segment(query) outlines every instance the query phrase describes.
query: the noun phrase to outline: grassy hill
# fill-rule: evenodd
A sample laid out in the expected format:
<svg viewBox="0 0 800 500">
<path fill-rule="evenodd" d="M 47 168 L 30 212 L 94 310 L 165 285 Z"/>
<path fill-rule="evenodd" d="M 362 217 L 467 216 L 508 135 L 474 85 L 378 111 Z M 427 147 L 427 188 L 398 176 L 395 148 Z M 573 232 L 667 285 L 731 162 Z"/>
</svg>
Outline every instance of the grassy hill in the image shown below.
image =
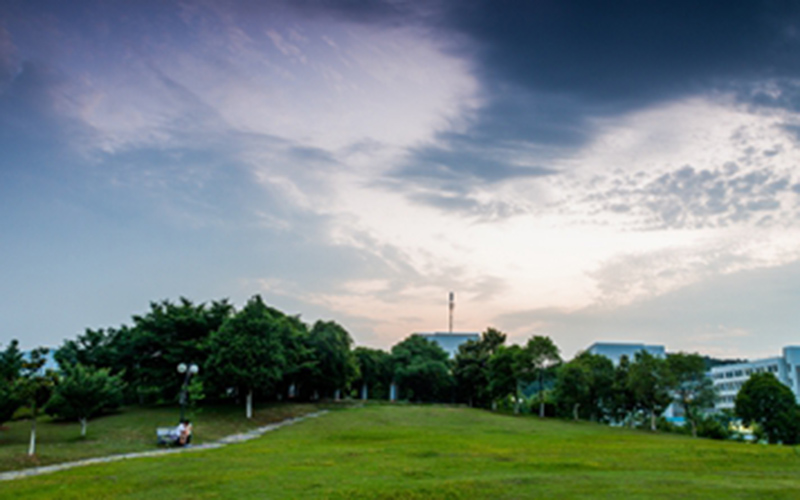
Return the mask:
<svg viewBox="0 0 800 500">
<path fill-rule="evenodd" d="M 672 435 L 659 435 L 595 425 L 497 415 L 485 411 L 437 407 L 403 406 L 373 406 L 339 411 L 270 434 L 253 441 L 221 449 L 80 468 L 44 476 L 0 484 L 0 498 L 117 498 L 134 499 L 303 498 L 464 499 L 489 498 L 800 498 L 800 456 L 792 448 L 704 440 Z"/>
</svg>

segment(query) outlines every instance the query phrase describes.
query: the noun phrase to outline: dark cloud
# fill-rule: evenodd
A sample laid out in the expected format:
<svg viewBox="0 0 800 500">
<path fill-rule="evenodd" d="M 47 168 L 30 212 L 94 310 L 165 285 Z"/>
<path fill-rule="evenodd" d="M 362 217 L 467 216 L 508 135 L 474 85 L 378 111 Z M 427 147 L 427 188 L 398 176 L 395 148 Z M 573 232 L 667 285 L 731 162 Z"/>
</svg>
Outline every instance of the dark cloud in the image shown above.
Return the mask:
<svg viewBox="0 0 800 500">
<path fill-rule="evenodd" d="M 800 67 L 796 54 L 800 41 L 797 30 L 800 5 L 790 2 L 755 1 L 734 3 L 722 0 L 699 2 L 684 0 L 665 2 L 620 1 L 616 2 L 574 1 L 505 2 L 500 9 L 495 1 L 479 0 L 467 3 L 454 2 L 447 18 L 453 28 L 466 34 L 476 41 L 476 49 L 487 77 L 508 79 L 522 86 L 548 92 L 575 95 L 591 105 L 595 112 L 607 106 L 617 108 L 675 96 L 681 93 L 697 91 L 720 81 L 795 75 Z"/>
<path fill-rule="evenodd" d="M 442 135 L 437 142 L 441 147 L 416 150 L 409 167 L 396 173 L 398 177 L 414 183 L 426 178 L 461 177 L 465 182 L 474 177 L 492 181 L 514 178 L 524 171 L 514 168 L 498 150 L 505 147 L 536 146 L 541 155 L 559 157 L 592 137 L 591 118 L 614 116 L 671 99 L 717 91 L 734 91 L 743 102 L 798 109 L 800 92 L 793 80 L 800 72 L 800 4 L 777 2 L 678 1 L 670 2 L 516 1 L 499 3 L 486 0 L 441 2 L 435 15 L 424 18 L 449 50 L 473 62 L 474 75 L 482 82 L 485 105 L 477 112 L 470 128 L 459 137 Z M 483 153 L 453 154 L 468 142 Z M 781 152 L 770 150 L 763 154 L 774 155 Z"/>
</svg>

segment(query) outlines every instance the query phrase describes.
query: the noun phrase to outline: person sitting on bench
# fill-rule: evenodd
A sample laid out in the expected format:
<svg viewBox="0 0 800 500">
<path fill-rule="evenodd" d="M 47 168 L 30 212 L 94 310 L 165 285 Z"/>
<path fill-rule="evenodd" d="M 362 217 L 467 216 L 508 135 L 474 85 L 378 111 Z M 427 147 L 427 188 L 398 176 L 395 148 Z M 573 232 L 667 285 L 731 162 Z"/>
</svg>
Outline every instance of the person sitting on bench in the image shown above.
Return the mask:
<svg viewBox="0 0 800 500">
<path fill-rule="evenodd" d="M 176 429 L 176 445 L 184 446 L 190 442 L 191 438 L 192 431 L 192 427 L 191 422 L 187 419 L 183 419 L 179 424 Z"/>
</svg>

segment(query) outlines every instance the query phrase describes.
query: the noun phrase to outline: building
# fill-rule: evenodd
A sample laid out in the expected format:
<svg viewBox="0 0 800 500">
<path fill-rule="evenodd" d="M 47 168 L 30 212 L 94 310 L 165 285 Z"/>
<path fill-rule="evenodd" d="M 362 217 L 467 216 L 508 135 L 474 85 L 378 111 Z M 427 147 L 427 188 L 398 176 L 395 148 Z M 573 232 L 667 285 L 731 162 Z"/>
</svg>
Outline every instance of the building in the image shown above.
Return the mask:
<svg viewBox="0 0 800 500">
<path fill-rule="evenodd" d="M 480 340 L 480 333 L 460 332 L 455 333 L 437 332 L 432 333 L 420 333 L 416 334 L 425 338 L 438 344 L 442 349 L 446 351 L 451 359 L 454 358 L 458 351 L 459 346 L 471 340 L 476 341 Z"/>
<path fill-rule="evenodd" d="M 772 373 L 780 381 L 791 389 L 800 404 L 800 346 L 788 346 L 783 349 L 783 356 L 761 359 L 743 363 L 729 364 L 712 367 L 709 375 L 713 381 L 718 397 L 714 409 L 733 409 L 735 405 L 735 400 L 739 390 L 753 373 Z"/>
<path fill-rule="evenodd" d="M 644 351 L 658 358 L 664 358 L 666 354 L 664 345 L 649 345 L 642 343 L 615 343 L 597 342 L 587 348 L 586 352 L 597 355 L 601 355 L 610 359 L 616 367 L 618 365 L 622 356 L 627 356 L 629 361 L 633 361 L 636 353 Z"/>
</svg>

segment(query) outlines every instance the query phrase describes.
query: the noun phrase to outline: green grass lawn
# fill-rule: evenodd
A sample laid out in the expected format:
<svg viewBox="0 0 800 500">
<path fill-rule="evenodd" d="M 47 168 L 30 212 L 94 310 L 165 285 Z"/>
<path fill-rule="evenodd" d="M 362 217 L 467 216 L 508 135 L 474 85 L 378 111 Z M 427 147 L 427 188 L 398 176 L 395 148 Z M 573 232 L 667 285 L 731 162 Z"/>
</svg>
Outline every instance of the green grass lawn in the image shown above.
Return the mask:
<svg viewBox="0 0 800 500">
<path fill-rule="evenodd" d="M 573 498 L 691 498 L 736 499 L 800 498 L 800 457 L 793 448 L 713 441 L 673 435 L 659 435 L 589 424 L 498 415 L 486 411 L 426 406 L 370 406 L 339 411 L 279 430 L 252 441 L 219 449 L 86 467 L 27 479 L 0 483 L 0 498 L 66 499 L 93 498 L 155 499 L 284 498 L 382 499 Z"/>
<path fill-rule="evenodd" d="M 86 438 L 80 437 L 80 425 L 76 422 L 54 422 L 49 417 L 40 418 L 37 424 L 37 453 L 35 457 L 27 457 L 30 432 L 30 422 L 26 420 L 8 422 L 0 433 L 0 471 L 4 471 L 107 455 L 156 449 L 155 428 L 176 425 L 180 414 L 178 408 L 164 407 L 160 408 L 130 408 L 90 421 Z M 256 407 L 253 420 L 244 419 L 244 407 L 233 407 L 229 406 L 204 408 L 190 417 L 193 421 L 193 444 L 214 441 L 225 436 L 241 432 L 301 414 L 316 411 L 318 406 L 283 404 Z"/>
</svg>

